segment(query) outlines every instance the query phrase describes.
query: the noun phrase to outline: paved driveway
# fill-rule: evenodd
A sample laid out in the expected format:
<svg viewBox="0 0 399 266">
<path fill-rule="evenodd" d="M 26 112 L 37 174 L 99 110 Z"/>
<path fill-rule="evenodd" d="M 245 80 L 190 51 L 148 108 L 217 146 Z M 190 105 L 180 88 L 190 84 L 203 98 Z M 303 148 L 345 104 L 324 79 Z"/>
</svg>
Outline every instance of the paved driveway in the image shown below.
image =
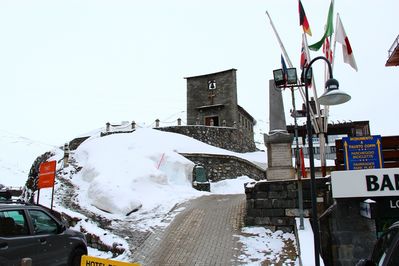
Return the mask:
<svg viewBox="0 0 399 266">
<path fill-rule="evenodd" d="M 170 225 L 165 229 L 153 234 L 137 249 L 133 255 L 134 261 L 139 262 L 143 265 L 240 265 L 236 258 L 241 254 L 241 247 L 237 237 L 233 236 L 240 234 L 240 229 L 245 209 L 245 195 L 211 195 L 198 198 L 183 204 L 184 210 L 175 217 Z"/>
</svg>

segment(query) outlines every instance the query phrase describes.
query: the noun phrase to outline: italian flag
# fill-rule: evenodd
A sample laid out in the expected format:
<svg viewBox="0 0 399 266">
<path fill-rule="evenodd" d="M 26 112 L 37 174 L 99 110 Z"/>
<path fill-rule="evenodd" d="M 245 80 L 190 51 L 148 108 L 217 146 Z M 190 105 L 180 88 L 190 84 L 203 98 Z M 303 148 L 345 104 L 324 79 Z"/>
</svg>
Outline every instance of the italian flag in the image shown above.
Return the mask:
<svg viewBox="0 0 399 266">
<path fill-rule="evenodd" d="M 345 63 L 347 63 L 353 68 L 357 71 L 358 70 L 356 62 L 353 53 L 352 48 L 347 35 L 346 34 L 343 25 L 339 16 L 339 14 L 337 14 L 337 21 L 336 28 L 335 41 L 341 44 L 342 44 L 343 55 L 343 59 Z"/>
</svg>

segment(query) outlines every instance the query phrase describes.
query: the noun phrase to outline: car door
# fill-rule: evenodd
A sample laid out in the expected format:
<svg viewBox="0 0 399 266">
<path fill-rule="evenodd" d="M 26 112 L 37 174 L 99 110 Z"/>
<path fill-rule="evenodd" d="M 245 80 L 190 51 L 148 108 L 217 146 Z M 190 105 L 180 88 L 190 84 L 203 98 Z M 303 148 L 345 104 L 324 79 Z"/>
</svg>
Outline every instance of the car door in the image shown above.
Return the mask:
<svg viewBox="0 0 399 266">
<path fill-rule="evenodd" d="M 60 230 L 61 226 L 59 222 L 57 221 L 45 211 L 38 209 L 29 209 L 28 212 L 31 219 L 32 224 L 33 228 L 33 234 L 40 244 L 41 255 L 37 260 L 41 263 L 39 265 L 62 265 L 67 263 L 68 255 L 70 251 L 67 248 L 67 239 L 64 234 Z M 35 265 L 37 264 L 33 261 Z"/>
<path fill-rule="evenodd" d="M 381 266 L 389 266 L 396 265 L 389 262 L 392 257 L 392 261 L 398 261 L 393 259 L 397 258 L 398 254 L 393 252 L 395 252 L 397 248 L 397 244 L 399 237 L 399 228 L 395 227 L 397 228 L 392 228 L 390 229 L 381 236 L 378 240 L 375 246 L 373 251 L 372 260 L 376 265 Z"/>
<path fill-rule="evenodd" d="M 21 264 L 21 259 L 26 257 L 29 258 L 36 259 L 37 249 L 37 245 L 35 240 L 31 238 L 27 218 L 25 214 L 24 210 L 14 209 L 16 210 L 4 210 L 0 211 L 0 263 L 4 264 L 19 265 Z"/>
<path fill-rule="evenodd" d="M 394 245 L 387 263 L 387 266 L 398 266 L 399 264 L 399 242 L 398 238 L 394 244 Z"/>
</svg>

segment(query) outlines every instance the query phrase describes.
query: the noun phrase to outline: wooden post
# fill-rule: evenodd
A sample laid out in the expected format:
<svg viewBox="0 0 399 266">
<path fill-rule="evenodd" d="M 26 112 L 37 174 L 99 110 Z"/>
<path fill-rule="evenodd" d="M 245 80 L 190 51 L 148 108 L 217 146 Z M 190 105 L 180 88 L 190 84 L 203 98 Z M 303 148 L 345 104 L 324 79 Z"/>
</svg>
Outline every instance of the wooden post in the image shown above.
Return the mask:
<svg viewBox="0 0 399 266">
<path fill-rule="evenodd" d="M 70 152 L 69 145 L 70 144 L 66 143 L 64 145 L 64 159 L 63 157 L 64 164 L 64 168 L 68 167 L 69 165 L 69 156 Z"/>
</svg>

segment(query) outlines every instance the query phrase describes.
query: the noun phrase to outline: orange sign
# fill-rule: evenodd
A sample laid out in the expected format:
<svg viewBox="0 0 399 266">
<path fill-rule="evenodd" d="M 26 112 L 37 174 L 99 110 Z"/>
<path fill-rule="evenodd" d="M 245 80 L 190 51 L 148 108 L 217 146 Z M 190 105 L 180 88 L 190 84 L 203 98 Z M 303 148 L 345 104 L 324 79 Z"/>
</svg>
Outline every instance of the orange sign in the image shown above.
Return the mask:
<svg viewBox="0 0 399 266">
<path fill-rule="evenodd" d="M 44 162 L 40 164 L 39 170 L 39 174 L 38 187 L 39 189 L 43 188 L 52 187 L 54 186 L 56 169 L 56 161 L 50 161 L 48 162 Z"/>
</svg>

